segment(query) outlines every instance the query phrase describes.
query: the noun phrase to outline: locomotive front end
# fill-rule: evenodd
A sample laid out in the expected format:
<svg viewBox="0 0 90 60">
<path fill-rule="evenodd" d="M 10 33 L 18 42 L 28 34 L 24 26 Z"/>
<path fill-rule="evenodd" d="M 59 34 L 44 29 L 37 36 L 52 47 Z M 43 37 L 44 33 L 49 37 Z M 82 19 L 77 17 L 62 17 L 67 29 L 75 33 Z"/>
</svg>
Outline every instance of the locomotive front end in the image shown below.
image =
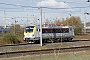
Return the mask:
<svg viewBox="0 0 90 60">
<path fill-rule="evenodd" d="M 32 42 L 33 40 L 34 38 L 35 40 L 35 33 L 36 27 L 34 26 L 27 26 L 24 31 L 24 40 L 27 42 Z"/>
</svg>

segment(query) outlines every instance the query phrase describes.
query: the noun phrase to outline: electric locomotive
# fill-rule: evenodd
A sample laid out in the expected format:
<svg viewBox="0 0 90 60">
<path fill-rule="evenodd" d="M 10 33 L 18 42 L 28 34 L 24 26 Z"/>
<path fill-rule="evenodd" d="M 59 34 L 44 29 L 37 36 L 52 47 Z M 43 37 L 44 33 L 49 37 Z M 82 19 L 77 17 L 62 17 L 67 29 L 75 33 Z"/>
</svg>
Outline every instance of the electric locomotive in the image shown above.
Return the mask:
<svg viewBox="0 0 90 60">
<path fill-rule="evenodd" d="M 44 41 L 48 41 L 49 39 L 53 39 L 54 41 L 58 41 L 56 40 L 61 39 L 71 41 L 74 37 L 74 30 L 72 26 L 49 26 L 47 27 L 42 27 L 42 40 Z M 27 26 L 24 31 L 24 40 L 29 43 L 30 42 L 34 42 L 38 41 L 39 43 L 40 39 L 40 26 Z"/>
</svg>

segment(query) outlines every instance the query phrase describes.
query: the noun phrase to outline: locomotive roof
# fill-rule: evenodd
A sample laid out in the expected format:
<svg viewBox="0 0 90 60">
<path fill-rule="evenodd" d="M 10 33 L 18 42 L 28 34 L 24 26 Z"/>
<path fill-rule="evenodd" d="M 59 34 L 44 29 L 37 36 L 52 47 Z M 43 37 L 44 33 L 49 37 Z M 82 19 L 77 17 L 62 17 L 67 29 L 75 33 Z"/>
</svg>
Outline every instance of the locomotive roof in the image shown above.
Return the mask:
<svg viewBox="0 0 90 60">
<path fill-rule="evenodd" d="M 47 27 L 41 27 L 44 28 L 72 28 L 72 26 L 49 26 Z M 37 26 L 37 28 L 40 28 L 40 26 Z"/>
<path fill-rule="evenodd" d="M 48 26 L 46 27 L 41 27 L 44 28 L 72 28 L 72 26 Z M 31 26 L 27 26 L 26 28 L 30 28 L 29 27 L 33 28 L 34 26 L 35 25 Z M 40 27 L 41 26 L 37 26 L 35 27 L 39 29 Z"/>
</svg>

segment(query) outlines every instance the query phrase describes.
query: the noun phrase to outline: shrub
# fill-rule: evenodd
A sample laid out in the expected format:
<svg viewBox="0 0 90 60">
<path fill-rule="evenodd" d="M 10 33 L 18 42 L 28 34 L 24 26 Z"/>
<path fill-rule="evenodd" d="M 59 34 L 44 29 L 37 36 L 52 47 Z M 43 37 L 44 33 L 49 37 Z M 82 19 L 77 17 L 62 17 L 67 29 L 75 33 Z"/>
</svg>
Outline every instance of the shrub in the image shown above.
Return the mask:
<svg viewBox="0 0 90 60">
<path fill-rule="evenodd" d="M 3 41 L 9 44 L 18 44 L 19 42 L 19 41 L 14 34 L 8 33 L 3 36 Z"/>
</svg>

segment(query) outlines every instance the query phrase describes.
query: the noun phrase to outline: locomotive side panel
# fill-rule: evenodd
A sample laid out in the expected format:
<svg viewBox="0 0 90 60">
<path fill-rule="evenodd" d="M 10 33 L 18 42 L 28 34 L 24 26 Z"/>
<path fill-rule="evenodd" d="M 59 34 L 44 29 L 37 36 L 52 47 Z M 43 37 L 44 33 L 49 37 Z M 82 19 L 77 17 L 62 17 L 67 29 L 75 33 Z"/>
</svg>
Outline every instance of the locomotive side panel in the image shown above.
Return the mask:
<svg viewBox="0 0 90 60">
<path fill-rule="evenodd" d="M 74 31 L 73 28 L 70 26 L 60 26 L 58 27 L 43 27 L 42 30 L 42 38 L 43 40 L 54 39 L 52 40 L 62 39 L 60 38 L 67 40 L 72 40 L 74 37 L 74 33 L 73 35 Z M 33 41 L 31 42 L 40 41 L 40 28 L 39 28 L 35 26 L 28 26 L 30 27 L 26 27 L 24 34 L 24 40 L 28 42 Z"/>
</svg>

